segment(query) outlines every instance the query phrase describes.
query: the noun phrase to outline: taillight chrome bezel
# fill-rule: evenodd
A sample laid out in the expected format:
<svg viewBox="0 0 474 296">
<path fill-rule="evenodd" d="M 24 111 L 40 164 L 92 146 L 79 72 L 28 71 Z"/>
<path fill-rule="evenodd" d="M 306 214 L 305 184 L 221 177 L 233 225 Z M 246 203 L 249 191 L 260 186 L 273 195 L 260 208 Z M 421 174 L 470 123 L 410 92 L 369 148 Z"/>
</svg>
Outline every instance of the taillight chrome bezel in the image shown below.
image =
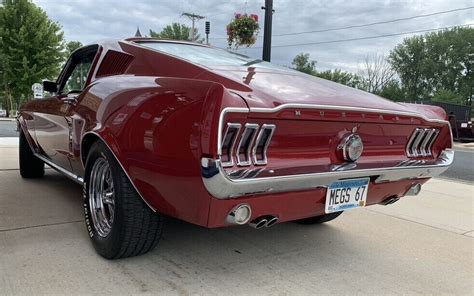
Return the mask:
<svg viewBox="0 0 474 296">
<path fill-rule="evenodd" d="M 246 123 L 245 128 L 241 135 L 239 143 L 236 150 L 237 162 L 237 166 L 247 166 L 251 165 L 252 161 L 251 156 L 251 151 L 253 150 L 253 146 L 257 133 L 259 126 L 258 124 Z M 246 159 L 242 159 L 242 154 L 244 154 Z M 243 153 L 241 151 L 241 149 L 246 149 Z"/>
<path fill-rule="evenodd" d="M 265 124 L 261 125 L 254 123 L 246 123 L 242 133 L 241 130 L 242 124 L 238 123 L 227 123 L 227 128 L 222 138 L 222 142 L 219 153 L 220 160 L 223 167 L 231 167 L 235 164 L 241 167 L 255 165 L 257 166 L 266 165 L 268 160 L 267 155 L 268 148 L 276 127 L 274 124 Z M 236 158 L 236 163 L 233 159 Z"/>
<path fill-rule="evenodd" d="M 221 159 L 221 163 L 223 167 L 232 167 L 234 164 L 234 154 L 233 156 L 236 140 L 239 134 L 241 128 L 241 124 L 239 123 L 227 123 L 227 127 L 222 142 L 221 153 L 220 157 Z M 231 131 L 234 131 L 234 134 L 232 135 L 232 139 L 229 140 L 229 147 L 225 148 L 227 149 L 226 153 L 224 151 L 224 147 L 227 143 L 226 138 L 227 140 L 227 137 Z M 226 154 L 227 158 L 226 160 L 224 157 L 224 153 Z"/>
<path fill-rule="evenodd" d="M 432 147 L 438 136 L 440 132 L 440 130 L 436 128 L 416 128 L 411 135 L 407 143 L 406 148 L 406 153 L 408 157 L 427 157 L 432 156 Z"/>
<path fill-rule="evenodd" d="M 255 142 L 254 147 L 252 152 L 253 156 L 254 165 L 266 165 L 267 163 L 267 150 L 273 135 L 275 131 L 276 127 L 274 124 L 263 124 L 258 134 L 257 138 Z M 262 150 L 261 152 L 257 151 L 259 148 L 259 144 L 262 143 Z M 267 132 L 268 132 L 266 138 L 263 138 Z M 258 155 L 259 153 L 260 155 L 260 159 L 259 159 Z"/>
</svg>

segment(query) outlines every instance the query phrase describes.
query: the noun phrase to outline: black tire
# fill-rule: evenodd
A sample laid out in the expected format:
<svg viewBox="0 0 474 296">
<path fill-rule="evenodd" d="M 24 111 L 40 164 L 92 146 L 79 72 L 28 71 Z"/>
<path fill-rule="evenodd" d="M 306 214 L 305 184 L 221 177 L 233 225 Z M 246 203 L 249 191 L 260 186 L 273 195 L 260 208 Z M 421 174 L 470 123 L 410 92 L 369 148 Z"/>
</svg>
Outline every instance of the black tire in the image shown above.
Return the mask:
<svg viewBox="0 0 474 296">
<path fill-rule="evenodd" d="M 105 258 L 110 259 L 126 258 L 143 254 L 153 249 L 157 244 L 161 236 L 164 222 L 164 218 L 161 214 L 153 212 L 141 198 L 132 185 L 115 158 L 106 145 L 99 141 L 93 144 L 87 157 L 85 179 L 83 188 L 85 220 L 86 226 L 93 245 L 96 251 Z M 91 173 L 96 162 L 103 162 L 104 159 L 108 163 L 113 182 L 114 202 L 113 219 L 109 225 L 111 225 L 109 233 L 104 236 L 99 234 L 98 229 L 94 223 L 94 219 L 91 209 L 91 200 L 89 188 L 91 183 Z"/>
<path fill-rule="evenodd" d="M 340 212 L 336 212 L 319 216 L 312 217 L 299 220 L 295 221 L 302 224 L 310 225 L 315 224 L 320 224 L 331 221 L 335 219 L 343 213 L 341 210 Z"/>
<path fill-rule="evenodd" d="M 22 130 L 20 130 L 19 145 L 19 159 L 20 175 L 24 178 L 39 178 L 43 177 L 45 172 L 44 167 L 44 162 L 35 156 L 28 143 L 25 135 Z"/>
</svg>

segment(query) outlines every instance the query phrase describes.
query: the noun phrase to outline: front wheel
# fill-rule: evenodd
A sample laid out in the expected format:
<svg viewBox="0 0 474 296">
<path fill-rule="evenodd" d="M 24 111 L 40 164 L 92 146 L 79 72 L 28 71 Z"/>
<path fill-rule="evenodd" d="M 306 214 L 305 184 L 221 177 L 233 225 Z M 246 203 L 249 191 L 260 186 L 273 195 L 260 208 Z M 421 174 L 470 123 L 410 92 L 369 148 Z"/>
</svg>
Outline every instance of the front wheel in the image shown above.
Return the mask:
<svg viewBox="0 0 474 296">
<path fill-rule="evenodd" d="M 24 178 L 39 178 L 43 177 L 45 172 L 44 167 L 44 162 L 35 156 L 30 146 L 22 129 L 20 129 L 19 142 L 19 163 L 20 175 Z"/>
<path fill-rule="evenodd" d="M 320 224 L 331 221 L 335 219 L 343 213 L 341 210 L 340 212 L 336 212 L 322 215 L 299 220 L 295 221 L 302 224 L 312 225 L 310 224 Z"/>
<path fill-rule="evenodd" d="M 86 170 L 84 186 L 84 208 L 86 225 L 94 247 L 99 254 L 108 259 L 124 258 L 143 254 L 151 250 L 157 245 L 162 233 L 164 217 L 160 214 L 153 212 L 144 202 L 134 188 L 113 155 L 104 143 L 97 141 L 91 148 L 86 163 Z"/>
</svg>

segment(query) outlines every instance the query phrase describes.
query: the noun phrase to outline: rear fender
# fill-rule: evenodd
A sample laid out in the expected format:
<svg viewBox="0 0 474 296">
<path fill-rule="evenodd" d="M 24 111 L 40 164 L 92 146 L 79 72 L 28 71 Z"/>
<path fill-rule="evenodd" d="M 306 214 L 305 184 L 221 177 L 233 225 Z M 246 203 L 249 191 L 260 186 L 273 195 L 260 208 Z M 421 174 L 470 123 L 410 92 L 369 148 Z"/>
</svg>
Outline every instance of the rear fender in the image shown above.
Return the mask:
<svg viewBox="0 0 474 296">
<path fill-rule="evenodd" d="M 108 146 L 140 195 L 151 208 L 164 214 L 203 226 L 207 224 L 210 197 L 203 185 L 200 172 L 200 159 L 203 154 L 215 154 L 216 148 L 217 122 L 222 109 L 230 102 L 237 103 L 239 107 L 246 106 L 242 98 L 231 94 L 220 85 L 212 82 L 188 79 L 126 76 L 100 80 L 89 90 L 80 104 L 98 97 L 102 99 L 96 113 L 97 122 L 88 124 L 81 142 L 83 146 L 87 137 L 97 137 Z M 82 155 L 83 162 L 86 155 Z"/>
</svg>

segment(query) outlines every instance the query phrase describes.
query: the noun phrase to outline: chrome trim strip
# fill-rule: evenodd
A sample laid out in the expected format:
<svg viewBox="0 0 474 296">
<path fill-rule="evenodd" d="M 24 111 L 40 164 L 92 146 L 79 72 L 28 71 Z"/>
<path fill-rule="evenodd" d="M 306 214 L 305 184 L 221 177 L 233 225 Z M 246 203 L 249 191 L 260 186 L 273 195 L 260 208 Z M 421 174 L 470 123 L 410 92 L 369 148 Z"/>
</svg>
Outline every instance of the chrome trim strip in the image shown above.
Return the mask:
<svg viewBox="0 0 474 296">
<path fill-rule="evenodd" d="M 148 207 L 153 211 L 156 212 L 157 210 L 149 204 L 132 181 L 131 177 L 130 176 L 121 163 L 109 145 L 100 135 L 95 132 L 91 131 L 90 131 L 83 134 L 81 140 L 81 149 L 80 147 L 81 153 L 81 162 L 82 160 L 82 141 L 84 137 L 88 134 L 93 134 L 99 138 L 107 147 L 115 159 L 130 182 L 135 190 Z M 85 167 L 85 163 L 83 163 L 84 169 Z"/>
<path fill-rule="evenodd" d="M 239 133 L 240 133 L 241 125 L 240 123 L 229 123 L 228 122 L 226 131 L 224 135 L 224 140 L 227 135 L 229 131 L 232 127 L 236 129 L 236 131 L 229 148 L 229 161 L 225 162 L 221 162 L 224 167 L 232 167 L 234 164 L 234 152 L 235 146 Z M 222 151 L 222 146 L 221 149 Z"/>
<path fill-rule="evenodd" d="M 430 178 L 438 175 L 445 171 L 452 164 L 454 157 L 454 150 L 448 149 L 441 153 L 438 159 L 429 164 L 423 163 L 415 164 L 408 166 L 397 166 L 385 168 L 381 168 L 339 171 L 270 177 L 246 179 L 229 179 L 219 160 L 204 158 L 201 159 L 201 170 L 203 183 L 210 194 L 219 199 L 225 199 L 248 195 L 306 190 L 314 189 L 320 187 L 326 187 L 330 184 L 341 179 L 377 176 L 375 183 L 389 182 L 409 179 Z"/>
<path fill-rule="evenodd" d="M 49 159 L 42 155 L 38 153 L 34 153 L 34 155 L 52 168 L 61 173 L 67 177 L 80 184 L 82 186 L 84 181 L 83 178 L 77 175 L 76 175 L 63 167 L 56 164 Z"/>
<path fill-rule="evenodd" d="M 276 128 L 276 126 L 272 124 L 263 124 L 258 135 L 253 148 L 252 151 L 253 158 L 254 162 L 254 165 L 266 165 L 267 163 L 267 153 L 268 147 L 271 141 L 271 140 Z M 260 143 L 262 137 L 265 130 L 270 130 L 270 133 L 264 144 L 262 153 L 263 157 L 263 159 L 262 160 L 258 160 L 256 155 L 258 146 Z"/>
<path fill-rule="evenodd" d="M 247 123 L 246 125 L 245 123 L 245 128 L 242 134 L 236 151 L 237 161 L 237 165 L 240 166 L 247 166 L 251 165 L 251 152 L 257 133 L 259 126 L 258 124 Z M 247 157 L 247 161 L 242 161 L 240 158 L 240 149 L 243 143 L 244 138 L 249 130 L 250 132 L 254 133 L 252 134 L 247 148 L 245 153 Z"/>
<path fill-rule="evenodd" d="M 448 125 L 451 136 L 451 148 L 453 145 L 452 130 L 449 121 L 437 119 L 431 119 L 422 114 L 408 111 L 393 111 L 374 108 L 329 105 L 307 104 L 294 104 L 283 104 L 273 108 L 250 108 L 228 107 L 223 109 L 220 115 L 219 122 L 219 127 L 217 146 L 218 155 L 221 155 L 222 132 L 225 115 L 228 113 L 247 113 L 251 112 L 262 113 L 274 113 L 288 108 L 303 109 L 312 109 L 327 110 L 360 112 L 382 114 L 401 116 L 407 116 L 421 119 L 425 121 L 444 124 Z"/>
</svg>

